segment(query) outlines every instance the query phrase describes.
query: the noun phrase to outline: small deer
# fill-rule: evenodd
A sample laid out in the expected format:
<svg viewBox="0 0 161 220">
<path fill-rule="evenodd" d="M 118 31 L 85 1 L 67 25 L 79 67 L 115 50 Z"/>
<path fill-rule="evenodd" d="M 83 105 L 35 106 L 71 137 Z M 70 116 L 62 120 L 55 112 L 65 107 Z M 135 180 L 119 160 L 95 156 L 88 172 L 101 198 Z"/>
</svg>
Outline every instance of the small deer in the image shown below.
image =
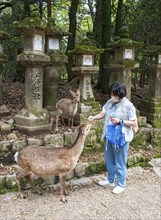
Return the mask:
<svg viewBox="0 0 161 220">
<path fill-rule="evenodd" d="M 40 177 L 59 176 L 60 183 L 61 187 L 61 194 L 60 192 L 62 202 L 67 202 L 66 198 L 65 200 L 65 195 L 68 195 L 68 191 L 66 190 L 65 181 L 66 174 L 70 171 L 74 169 L 84 148 L 84 143 L 85 139 L 91 128 L 92 124 L 89 122 L 82 124 L 79 127 L 79 131 L 76 139 L 72 146 L 71 146 L 67 148 L 61 147 L 63 148 L 43 147 L 44 146 L 38 147 L 30 147 L 28 146 L 24 148 L 15 154 L 15 160 L 21 169 L 16 173 L 16 176 L 18 184 L 18 195 L 22 198 L 23 198 L 23 194 L 21 192 L 20 185 L 20 181 L 22 177 L 25 177 L 28 182 L 31 183 L 31 175 L 32 173 Z"/>
<path fill-rule="evenodd" d="M 56 108 L 58 112 L 56 115 L 56 129 L 54 130 L 58 131 L 58 123 L 60 115 L 62 117 L 64 116 L 68 118 L 68 126 L 69 128 L 71 123 L 71 127 L 73 127 L 73 123 L 74 117 L 78 110 L 78 104 L 80 101 L 80 91 L 78 90 L 75 92 L 74 92 L 70 90 L 70 92 L 73 97 L 73 99 L 65 98 L 64 98 L 60 100 L 56 103 Z"/>
</svg>

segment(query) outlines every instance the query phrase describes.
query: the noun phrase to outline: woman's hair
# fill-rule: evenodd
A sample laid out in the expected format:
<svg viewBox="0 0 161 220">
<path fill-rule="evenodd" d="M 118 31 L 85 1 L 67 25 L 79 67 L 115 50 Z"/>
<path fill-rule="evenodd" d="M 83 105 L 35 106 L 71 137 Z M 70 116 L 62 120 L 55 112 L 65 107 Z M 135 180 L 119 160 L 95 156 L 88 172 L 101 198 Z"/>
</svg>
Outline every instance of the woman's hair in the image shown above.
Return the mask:
<svg viewBox="0 0 161 220">
<path fill-rule="evenodd" d="M 115 96 L 116 96 L 120 97 L 118 98 L 121 99 L 127 95 L 127 93 L 126 86 L 122 83 L 114 83 L 110 85 L 109 90 L 109 95 L 111 95 L 111 94 Z"/>
</svg>

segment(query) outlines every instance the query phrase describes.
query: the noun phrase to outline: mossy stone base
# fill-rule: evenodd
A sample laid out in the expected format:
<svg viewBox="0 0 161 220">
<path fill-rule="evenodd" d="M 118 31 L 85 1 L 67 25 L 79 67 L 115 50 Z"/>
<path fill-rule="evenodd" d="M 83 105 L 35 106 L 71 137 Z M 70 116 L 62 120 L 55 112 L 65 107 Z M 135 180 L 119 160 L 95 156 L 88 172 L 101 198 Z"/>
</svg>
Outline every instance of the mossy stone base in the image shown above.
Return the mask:
<svg viewBox="0 0 161 220">
<path fill-rule="evenodd" d="M 157 128 L 160 128 L 161 126 L 161 98 L 144 98 L 141 103 L 139 107 L 140 113 L 142 115 L 146 117 L 147 118 L 147 122 L 153 126 Z"/>
<path fill-rule="evenodd" d="M 15 125 L 17 129 L 23 133 L 31 135 L 36 134 L 43 133 L 52 129 L 52 122 L 50 122 L 50 119 L 48 111 L 46 109 L 38 110 L 33 110 L 23 109 L 15 116 L 14 121 L 15 119 Z"/>
</svg>

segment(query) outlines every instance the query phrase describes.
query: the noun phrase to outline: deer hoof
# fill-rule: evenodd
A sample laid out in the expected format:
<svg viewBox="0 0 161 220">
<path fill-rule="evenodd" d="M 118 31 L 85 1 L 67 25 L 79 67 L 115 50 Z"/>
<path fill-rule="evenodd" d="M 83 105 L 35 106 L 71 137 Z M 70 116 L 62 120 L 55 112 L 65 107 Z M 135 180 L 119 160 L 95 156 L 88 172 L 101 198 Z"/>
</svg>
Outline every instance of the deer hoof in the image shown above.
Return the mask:
<svg viewBox="0 0 161 220">
<path fill-rule="evenodd" d="M 63 198 L 60 200 L 64 203 L 67 203 L 69 201 L 67 199 Z"/>
<path fill-rule="evenodd" d="M 19 193 L 17 197 L 18 198 L 22 199 L 26 199 L 27 197 L 27 196 L 21 193 Z"/>
</svg>

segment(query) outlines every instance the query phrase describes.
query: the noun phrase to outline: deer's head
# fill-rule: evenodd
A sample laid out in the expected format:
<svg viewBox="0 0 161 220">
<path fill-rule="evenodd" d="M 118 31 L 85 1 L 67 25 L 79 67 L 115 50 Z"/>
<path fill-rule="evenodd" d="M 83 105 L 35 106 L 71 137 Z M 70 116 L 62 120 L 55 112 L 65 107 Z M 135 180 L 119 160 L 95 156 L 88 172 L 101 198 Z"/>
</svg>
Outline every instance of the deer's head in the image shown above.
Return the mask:
<svg viewBox="0 0 161 220">
<path fill-rule="evenodd" d="M 73 97 L 73 99 L 75 99 L 78 104 L 80 101 L 80 93 L 79 89 L 75 92 L 74 92 L 70 90 L 70 92 Z"/>
</svg>

